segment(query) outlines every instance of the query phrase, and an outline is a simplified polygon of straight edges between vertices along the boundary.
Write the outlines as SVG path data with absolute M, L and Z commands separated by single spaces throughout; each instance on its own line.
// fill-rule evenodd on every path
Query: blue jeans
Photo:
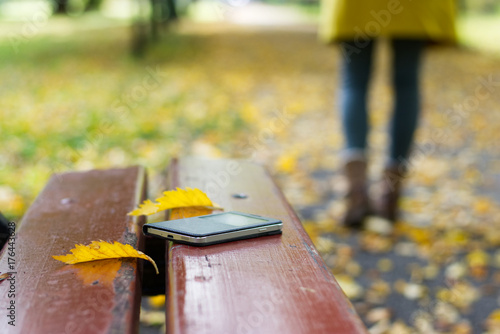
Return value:
M 426 41 L 414 39 L 395 39 L 391 41 L 393 52 L 393 82 L 395 94 L 395 102 L 389 132 L 391 140 L 389 151 L 389 161 L 396 164 L 409 157 L 410 151 L 418 121 L 420 111 L 418 78 L 421 54 Z M 341 90 L 340 98 L 342 123 L 347 151 L 366 154 L 367 140 L 369 128 L 367 106 L 367 94 L 372 65 L 374 40 L 365 42 L 362 47 L 358 46 L 353 42 L 344 42 L 342 46 L 359 52 L 351 52 L 348 57 L 343 56 Z

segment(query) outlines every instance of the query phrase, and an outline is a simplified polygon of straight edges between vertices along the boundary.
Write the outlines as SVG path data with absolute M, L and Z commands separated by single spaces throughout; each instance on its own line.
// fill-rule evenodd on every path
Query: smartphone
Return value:
M 232 211 L 195 217 L 146 224 L 143 227 L 143 234 L 162 238 L 176 242 L 196 246 L 203 246 L 226 242 L 262 236 L 278 234 L 282 233 L 282 221 L 275 219 L 241 212 Z

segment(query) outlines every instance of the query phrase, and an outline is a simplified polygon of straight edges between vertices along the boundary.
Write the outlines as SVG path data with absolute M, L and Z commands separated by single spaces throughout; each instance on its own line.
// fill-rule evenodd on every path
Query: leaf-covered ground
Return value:
M 372 218 L 365 232 L 348 231 L 339 226 L 345 186 L 341 173 L 340 151 L 342 143 L 338 119 L 337 84 L 340 55 L 335 49 L 318 44 L 314 29 L 273 30 L 212 24 L 185 24 L 176 28 L 141 61 L 129 57 L 129 29 L 80 30 L 71 35 L 36 35 L 26 40 L 16 53 L 7 38 L 0 40 L 1 77 L 0 104 L 1 121 L 0 172 L 0 207 L 11 219 L 19 218 L 53 172 L 59 171 L 140 164 L 147 166 L 155 178 L 173 156 L 190 154 L 213 157 L 241 157 L 265 163 L 275 174 L 287 197 L 301 216 L 308 232 L 372 333 L 498 333 L 500 326 L 500 192 L 500 165 L 498 147 L 500 140 L 500 61 L 463 49 L 432 49 L 427 53 L 423 70 L 423 116 L 403 202 L 404 217 L 391 233 L 381 222 Z M 384 161 L 385 129 L 391 104 L 391 91 L 388 78 L 389 53 L 382 42 L 371 94 L 372 148 L 370 173 L 375 197 L 378 178 Z

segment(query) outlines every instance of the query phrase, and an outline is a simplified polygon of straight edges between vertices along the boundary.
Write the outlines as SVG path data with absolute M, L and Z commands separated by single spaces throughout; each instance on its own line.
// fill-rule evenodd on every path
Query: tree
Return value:
M 100 0 L 88 0 L 86 6 L 85 5 L 85 10 L 86 12 L 95 10 L 99 9 L 99 7 L 102 1 Z
M 53 11 L 57 14 L 66 14 L 68 9 L 68 0 L 54 0 L 55 10 Z

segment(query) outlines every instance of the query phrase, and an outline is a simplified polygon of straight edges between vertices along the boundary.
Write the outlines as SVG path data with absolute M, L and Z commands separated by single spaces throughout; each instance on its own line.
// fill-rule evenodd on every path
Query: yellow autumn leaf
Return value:
M 470 267 L 483 266 L 488 266 L 490 260 L 490 256 L 484 251 L 479 249 L 471 252 L 466 256 L 467 263 L 468 263 Z
M 165 210 L 177 208 L 194 207 L 201 207 L 207 209 L 222 209 L 219 207 L 215 206 L 204 192 L 196 188 L 194 189 L 186 187 L 186 190 L 178 188 L 174 190 L 164 192 L 162 197 L 156 199 L 156 203 L 149 200 L 144 201 L 139 208 L 127 214 L 132 216 L 145 215 L 150 215 Z
M 160 308 L 164 306 L 165 304 L 165 295 L 158 295 L 150 297 L 148 299 L 149 306 L 150 305 L 155 308 Z
M 351 276 L 343 274 L 339 274 L 341 275 L 336 275 L 335 278 L 343 291 L 349 299 L 356 299 L 361 297 L 363 293 L 364 290 L 362 286 L 355 281 Z
M 112 286 L 117 274 L 121 267 L 124 260 L 123 258 L 118 259 L 115 258 L 111 259 L 107 259 L 103 260 L 79 263 L 61 268 L 61 272 L 69 272 L 78 277 L 85 286 L 98 284 L 104 286 Z
M 487 198 L 480 198 L 474 203 L 473 208 L 476 213 L 480 214 L 484 214 L 488 212 L 491 208 L 493 206 L 491 200 Z
M 152 263 L 155 268 L 157 275 L 159 272 L 157 266 L 152 258 L 142 252 L 135 249 L 130 245 L 126 244 L 122 244 L 116 241 L 113 244 L 102 240 L 100 241 L 93 241 L 88 245 L 76 244 L 74 249 L 71 249 L 71 254 L 55 256 L 51 256 L 57 260 L 69 264 L 73 264 L 92 261 L 109 259 L 120 258 L 142 258 Z
M 155 213 L 159 211 L 157 202 L 155 203 L 148 199 L 149 200 L 145 200 L 142 204 L 140 204 L 138 209 L 136 209 L 129 213 L 127 214 L 130 215 L 136 216 L 143 215 L 150 215 Z
M 158 203 L 159 210 L 166 210 L 174 208 L 189 207 L 198 207 L 216 208 L 212 202 L 205 193 L 200 190 L 196 188 L 194 189 L 188 187 L 184 190 L 177 187 L 177 190 L 165 191 L 164 196 L 156 199 Z
M 285 173 L 291 173 L 297 170 L 298 161 L 299 155 L 295 150 L 291 152 L 283 155 L 279 157 L 276 163 L 276 167 L 277 171 Z
M 6 273 L 0 275 L 0 282 L 1 282 L 6 279 L 11 278 L 9 277 L 13 274 L 9 272 Z
M 213 209 L 209 209 L 205 207 L 184 207 L 182 208 L 176 208 L 171 210 L 169 217 L 170 220 L 188 218 L 206 215 L 213 213 Z
M 496 309 L 488 316 L 488 320 L 494 321 L 498 323 L 500 323 L 500 309 Z

